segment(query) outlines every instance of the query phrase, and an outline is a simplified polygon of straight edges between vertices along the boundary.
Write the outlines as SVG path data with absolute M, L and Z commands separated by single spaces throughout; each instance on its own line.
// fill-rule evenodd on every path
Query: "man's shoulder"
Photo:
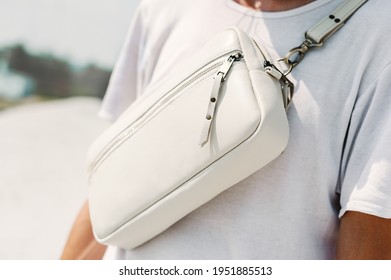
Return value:
M 366 2 L 359 12 L 360 12 L 361 16 L 361 23 L 366 26 L 375 28 L 379 30 L 386 30 L 391 31 L 391 18 L 390 14 L 391 6 L 391 1 L 377 0 L 372 0 Z
M 141 6 L 148 9 L 158 11 L 164 11 L 169 10 L 173 12 L 178 11 L 185 8 L 189 8 L 192 6 L 197 5 L 201 3 L 207 1 L 205 0 L 196 0 L 198 1 L 190 0 L 141 0 L 140 3 Z
M 163 0 L 140 0 L 140 6 L 144 9 L 148 10 L 155 15 L 163 13 L 168 13 L 168 12 L 172 15 L 176 15 L 176 14 L 180 15 L 185 14 L 192 11 L 192 9 L 201 7 L 202 8 L 207 8 L 215 1 L 222 1 L 220 0 Z
M 376 0 L 372 0 L 366 2 L 348 21 L 346 25 L 342 30 L 348 33 L 351 41 L 345 43 L 350 44 L 354 42 L 354 45 L 350 45 L 350 47 L 364 49 L 372 49 L 376 46 L 376 53 L 382 53 L 389 58 L 391 55 L 391 50 L 389 46 L 391 43 L 391 17 L 390 13 L 391 7 L 391 1 Z
M 188 22 L 188 19 L 193 18 L 193 14 L 201 14 L 211 8 L 212 3 L 215 1 L 224 1 L 222 0 L 196 0 L 198 1 L 190 0 L 141 0 L 139 9 L 144 23 L 148 25 L 150 29 L 152 28 L 156 28 L 156 30 L 169 29 L 181 22 Z

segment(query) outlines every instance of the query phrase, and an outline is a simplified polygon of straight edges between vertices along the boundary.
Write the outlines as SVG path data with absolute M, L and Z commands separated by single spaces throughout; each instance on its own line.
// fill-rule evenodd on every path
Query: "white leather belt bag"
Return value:
M 187 61 L 177 66 L 174 77 L 154 88 L 149 88 L 142 98 L 129 107 L 113 125 L 94 142 L 89 153 L 89 200 L 91 219 L 96 239 L 103 243 L 129 249 L 139 246 L 163 231 L 183 217 L 220 193 L 258 170 L 280 155 L 287 145 L 289 133 L 286 112 L 292 86 L 283 73 L 277 69 L 269 55 L 245 33 L 234 27 L 219 34 Z M 340 26 L 352 12 L 352 5 L 356 9 L 366 1 L 348 1 L 350 5 L 347 13 L 342 7 L 333 14 L 343 21 L 336 23 L 320 23 L 312 29 L 320 41 L 312 40 L 310 29 L 303 45 L 292 50 L 284 60 L 291 70 L 302 58 L 308 49 L 320 43 Z

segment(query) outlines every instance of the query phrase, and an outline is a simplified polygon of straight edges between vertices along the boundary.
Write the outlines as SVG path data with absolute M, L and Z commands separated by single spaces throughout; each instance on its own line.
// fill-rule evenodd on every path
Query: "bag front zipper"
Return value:
M 135 133 L 144 125 L 150 121 L 156 114 L 177 98 L 181 96 L 177 94 L 190 86 L 204 76 L 209 74 L 212 71 L 219 68 L 214 77 L 215 81 L 218 80 L 220 84 L 217 93 L 218 94 L 221 85 L 225 79 L 228 72 L 232 66 L 233 62 L 242 59 L 242 52 L 236 51 L 224 55 L 217 58 L 195 71 L 181 83 L 170 90 L 158 100 L 147 110 L 133 122 L 114 137 L 102 150 L 91 164 L 88 170 L 91 176 L 96 170 L 97 168 L 111 152 L 115 151 L 120 144 Z M 209 101 L 213 101 L 213 96 L 216 95 L 216 89 L 212 89 L 212 96 Z M 207 138 L 209 138 L 210 126 L 208 129 Z M 228 59 L 221 60 L 222 57 L 226 57 L 228 55 Z M 207 123 L 211 124 L 207 114 Z M 217 82 L 215 82 L 213 88 L 215 88 Z M 217 101 L 217 95 L 214 100 Z M 216 102 L 209 102 L 212 103 Z
M 218 101 L 220 91 L 224 81 L 226 80 L 226 77 L 232 66 L 235 61 L 241 60 L 244 57 L 240 51 L 229 56 L 224 62 L 221 66 L 218 71 L 214 76 L 214 82 L 212 90 L 206 115 L 205 122 L 201 135 L 199 145 L 202 147 L 208 142 L 210 137 L 212 125 L 216 111 L 216 105 Z

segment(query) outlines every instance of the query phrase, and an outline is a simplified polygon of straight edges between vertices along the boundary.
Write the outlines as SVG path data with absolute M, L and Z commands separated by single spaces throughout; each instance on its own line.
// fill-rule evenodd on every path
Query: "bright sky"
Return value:
M 106 67 L 112 67 L 117 57 L 125 36 L 134 10 L 140 0 L 0 0 L 0 47 L 19 42 L 24 43 L 31 51 L 50 53 L 57 56 L 68 59 L 77 64 L 81 64 L 93 62 Z

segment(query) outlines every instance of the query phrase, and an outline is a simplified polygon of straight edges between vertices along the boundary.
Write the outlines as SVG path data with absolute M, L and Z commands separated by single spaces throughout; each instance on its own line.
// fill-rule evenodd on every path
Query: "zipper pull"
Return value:
M 242 58 L 242 54 L 239 52 L 236 53 L 231 55 L 227 58 L 227 59 L 222 65 L 219 69 L 217 73 L 214 76 L 214 80 L 220 74 L 222 74 L 221 79 L 221 81 L 224 81 L 226 79 L 226 75 L 227 75 L 229 71 L 232 66 L 233 62 L 241 59 Z
M 227 59 L 222 65 L 214 76 L 214 82 L 211 95 L 209 101 L 209 103 L 206 116 L 206 120 L 202 131 L 200 140 L 199 144 L 202 148 L 209 140 L 211 129 L 213 119 L 214 121 L 214 116 L 219 95 L 221 87 L 223 83 L 226 79 L 226 77 L 234 62 L 243 58 L 242 52 L 237 52 L 237 53 L 230 55 Z

